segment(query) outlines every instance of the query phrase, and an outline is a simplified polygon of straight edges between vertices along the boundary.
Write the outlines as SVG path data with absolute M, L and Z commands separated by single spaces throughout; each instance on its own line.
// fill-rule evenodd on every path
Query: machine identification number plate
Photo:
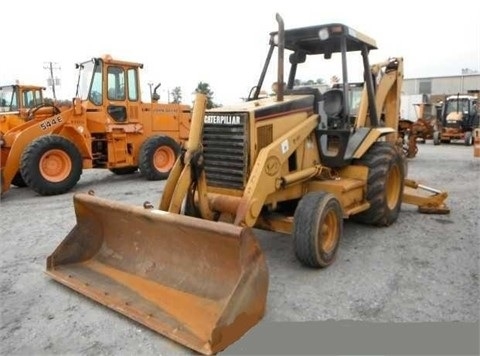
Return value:
M 40 123 L 40 128 L 43 130 L 47 130 L 47 129 L 56 125 L 60 124 L 63 120 L 61 117 L 62 116 L 58 116 L 50 119 L 45 120 Z

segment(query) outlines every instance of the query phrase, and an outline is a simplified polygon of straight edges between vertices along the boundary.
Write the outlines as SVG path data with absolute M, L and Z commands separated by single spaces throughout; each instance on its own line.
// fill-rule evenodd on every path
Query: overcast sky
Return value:
M 167 91 L 179 85 L 182 89 L 184 103 L 191 104 L 191 95 L 199 81 L 208 82 L 214 94 L 214 102 L 223 104 L 238 101 L 255 85 L 263 65 L 268 48 L 268 34 L 278 28 L 274 17 L 277 12 L 283 17 L 286 28 L 301 27 L 326 23 L 341 22 L 376 39 L 379 49 L 371 53 L 371 62 L 381 61 L 393 56 L 405 57 L 405 78 L 460 75 L 463 67 L 480 72 L 480 1 L 468 0 L 454 2 L 351 0 L 206 0 L 202 1 L 184 0 L 161 1 L 147 0 L 125 1 L 115 0 L 85 0 L 78 2 L 55 0 L 2 1 L 2 26 L 0 68 L 0 85 L 12 84 L 16 79 L 25 84 L 36 84 L 46 86 L 49 73 L 44 67 L 50 61 L 60 68 L 54 72 L 61 81 L 61 86 L 56 88 L 58 99 L 69 99 L 74 96 L 76 75 L 75 64 L 108 53 L 115 58 L 144 63 L 141 78 L 144 98 L 148 97 L 148 82 L 161 83 L 161 101 L 167 100 Z M 329 79 L 332 73 L 319 72 L 306 79 Z M 46 96 L 53 97 L 49 89 Z

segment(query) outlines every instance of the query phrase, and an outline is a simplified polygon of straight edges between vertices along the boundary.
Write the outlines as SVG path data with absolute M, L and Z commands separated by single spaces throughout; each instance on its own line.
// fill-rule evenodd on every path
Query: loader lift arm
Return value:
M 209 220 L 213 220 L 213 213 L 208 206 L 206 196 L 206 177 L 202 166 L 203 156 L 201 146 L 201 136 L 206 105 L 206 96 L 202 94 L 197 94 L 193 110 L 191 127 L 190 128 L 189 137 L 185 150 L 176 162 L 166 183 L 164 191 L 160 202 L 159 209 L 165 211 L 178 214 L 185 198 L 192 200 L 195 190 L 198 190 L 200 198 L 199 210 L 203 218 Z

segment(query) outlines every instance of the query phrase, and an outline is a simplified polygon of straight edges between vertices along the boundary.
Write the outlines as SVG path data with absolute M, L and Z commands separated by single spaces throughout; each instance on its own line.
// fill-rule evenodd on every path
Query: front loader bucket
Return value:
M 219 352 L 238 339 L 264 316 L 268 287 L 268 271 L 263 253 L 251 229 L 220 222 L 209 221 L 172 213 L 114 202 L 86 194 L 75 194 L 74 201 L 77 224 L 47 260 L 47 274 L 57 281 L 200 353 L 211 354 Z

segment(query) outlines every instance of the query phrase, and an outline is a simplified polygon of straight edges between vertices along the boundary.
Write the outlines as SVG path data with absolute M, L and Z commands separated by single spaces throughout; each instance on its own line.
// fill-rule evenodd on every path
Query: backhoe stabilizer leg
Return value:
M 403 195 L 402 202 L 408 204 L 417 205 L 419 213 L 436 214 L 446 214 L 450 213 L 450 209 L 445 203 L 445 201 L 448 196 L 447 192 L 446 192 L 420 184 L 413 180 L 405 179 L 404 184 L 405 189 Z

